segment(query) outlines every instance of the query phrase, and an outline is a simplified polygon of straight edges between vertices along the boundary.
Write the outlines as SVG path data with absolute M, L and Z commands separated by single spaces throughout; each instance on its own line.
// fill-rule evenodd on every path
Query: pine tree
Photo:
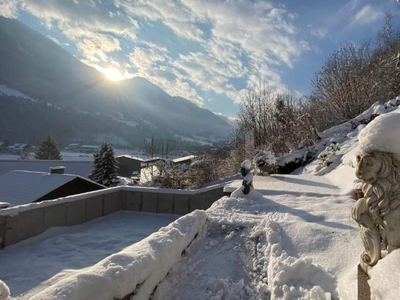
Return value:
M 56 142 L 49 136 L 47 138 L 40 143 L 39 147 L 35 153 L 35 157 L 36 159 L 45 160 L 62 160 L 62 157 L 58 148 L 58 146 Z
M 117 163 L 115 159 L 113 148 L 106 143 L 102 143 L 100 150 L 94 153 L 93 157 L 92 170 L 88 177 L 92 180 L 100 184 L 104 185 L 108 187 L 116 186 L 118 184 L 117 171 L 118 170 Z

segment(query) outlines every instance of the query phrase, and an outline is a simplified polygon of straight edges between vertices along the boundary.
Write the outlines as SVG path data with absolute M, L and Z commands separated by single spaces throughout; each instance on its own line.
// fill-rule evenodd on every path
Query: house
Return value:
M 140 158 L 127 155 L 120 155 L 115 158 L 118 164 L 117 165 L 119 169 L 118 170 L 118 175 L 120 176 L 127 177 L 131 177 L 134 172 L 135 172 L 139 173 L 141 169 L 142 164 L 144 160 Z
M 24 149 L 29 148 L 29 145 L 25 143 L 16 143 L 7 147 L 6 148 L 7 151 L 12 154 L 20 154 Z
M 50 169 L 50 172 L 39 172 L 20 170 L 14 170 L 0 176 L 0 202 L 7 203 L 13 206 L 53 199 L 103 189 L 106 187 L 78 175 L 68 174 L 64 173 L 66 167 L 55 167 Z
M 143 168 L 153 165 L 157 164 L 159 162 L 166 162 L 166 159 L 158 157 L 153 157 L 155 158 L 148 159 L 143 161 L 141 165 L 142 169 Z

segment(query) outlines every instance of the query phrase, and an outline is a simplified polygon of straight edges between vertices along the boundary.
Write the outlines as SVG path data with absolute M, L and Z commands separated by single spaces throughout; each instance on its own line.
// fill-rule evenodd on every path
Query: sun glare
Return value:
M 107 78 L 108 79 L 112 81 L 119 81 L 124 79 L 123 75 L 121 73 L 118 69 L 110 67 L 111 68 L 104 69 L 104 73 Z

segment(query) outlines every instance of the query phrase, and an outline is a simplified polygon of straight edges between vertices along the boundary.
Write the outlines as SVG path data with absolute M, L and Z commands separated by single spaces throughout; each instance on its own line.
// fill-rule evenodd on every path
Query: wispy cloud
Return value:
M 311 29 L 310 32 L 311 35 L 316 37 L 323 38 L 328 34 L 329 30 L 326 28 L 320 28 L 318 29 Z
M 365 5 L 359 10 L 357 12 L 354 16 L 351 24 L 354 25 L 365 25 L 373 23 L 384 17 L 384 14 L 381 8 L 374 7 L 371 5 Z
M 96 59 L 107 60 L 107 53 L 121 49 L 119 38 L 124 38 L 135 39 L 138 28 L 137 22 L 132 18 L 117 11 L 112 12 L 100 2 L 92 1 L 76 1 L 54 0 L 37 0 L 33 1 L 23 0 L 20 7 L 38 18 L 50 28 L 54 27 L 58 29 L 71 41 L 75 44 L 85 58 L 89 60 Z

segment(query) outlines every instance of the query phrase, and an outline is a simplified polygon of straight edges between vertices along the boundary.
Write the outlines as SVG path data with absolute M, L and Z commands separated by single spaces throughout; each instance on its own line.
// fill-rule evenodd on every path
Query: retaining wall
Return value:
M 118 187 L 97 191 L 51 200 L 14 207 L 6 209 L 0 210 L 0 249 L 19 242 L 39 234 L 52 227 L 78 225 L 120 210 L 128 210 L 133 211 L 184 215 L 197 209 L 206 209 L 210 207 L 212 203 L 219 199 L 223 196 L 223 184 L 196 190 L 178 190 L 132 187 Z

